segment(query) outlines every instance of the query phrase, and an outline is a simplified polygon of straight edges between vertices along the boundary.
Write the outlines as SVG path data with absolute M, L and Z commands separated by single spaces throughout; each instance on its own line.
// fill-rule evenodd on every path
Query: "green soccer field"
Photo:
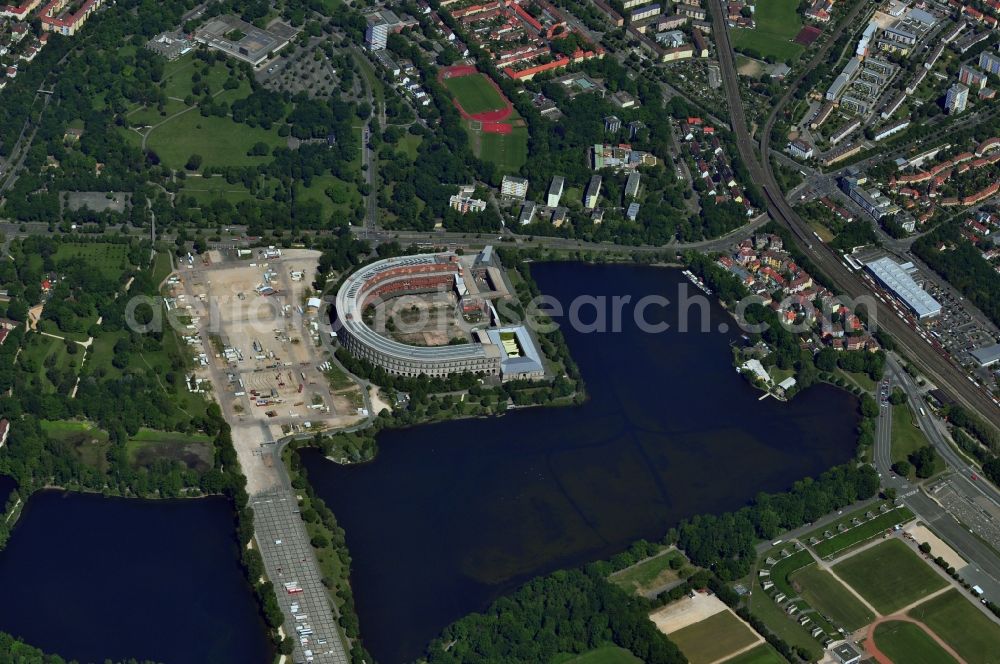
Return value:
M 479 158 L 495 164 L 501 173 L 516 173 L 527 160 L 528 132 L 526 128 L 520 127 L 515 127 L 510 134 L 481 133 Z
M 790 579 L 801 588 L 801 594 L 808 603 L 822 612 L 847 629 L 853 631 L 873 621 L 875 616 L 835 578 L 830 574 L 814 564 L 795 573 Z
M 797 57 L 804 48 L 793 41 L 803 26 L 797 11 L 799 3 L 794 0 L 763 0 L 756 3 L 755 20 L 757 26 L 753 29 L 736 29 L 732 31 L 734 49 L 743 50 L 753 55 L 768 56 L 780 61 L 784 61 Z
M 877 647 L 894 662 L 904 662 L 908 664 L 952 664 L 956 661 L 943 649 L 922 629 L 913 623 L 898 621 L 884 622 L 876 627 L 874 638 Z
M 926 625 L 970 664 L 995 664 L 1000 661 L 1000 626 L 991 620 L 968 598 L 964 596 L 957 590 L 951 590 L 912 609 L 907 615 L 921 621 Z
M 471 75 L 444 79 L 444 85 L 468 114 L 473 115 L 489 111 L 502 109 L 506 107 L 506 102 L 489 80 L 481 72 Z
M 834 566 L 834 572 L 848 583 L 877 610 L 884 615 L 890 614 L 945 586 L 946 582 L 925 562 L 899 539 L 889 539 Z

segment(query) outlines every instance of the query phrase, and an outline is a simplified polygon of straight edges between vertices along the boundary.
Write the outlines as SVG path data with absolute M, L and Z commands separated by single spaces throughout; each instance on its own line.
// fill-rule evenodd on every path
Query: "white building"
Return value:
M 962 84 L 956 83 L 949 88 L 946 96 L 945 105 L 946 111 L 950 114 L 955 114 L 963 112 L 966 108 L 968 98 L 969 88 Z
M 546 203 L 548 207 L 554 208 L 558 206 L 564 190 L 565 180 L 563 176 L 554 176 L 548 190 Z

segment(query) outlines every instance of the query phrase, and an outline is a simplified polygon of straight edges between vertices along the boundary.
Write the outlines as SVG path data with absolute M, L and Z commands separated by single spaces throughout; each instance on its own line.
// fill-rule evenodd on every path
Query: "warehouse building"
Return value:
M 890 291 L 898 298 L 920 319 L 928 318 L 940 315 L 943 306 L 919 286 L 910 275 L 915 269 L 912 263 L 899 264 L 888 257 L 883 257 L 865 264 L 865 269 L 884 287 Z

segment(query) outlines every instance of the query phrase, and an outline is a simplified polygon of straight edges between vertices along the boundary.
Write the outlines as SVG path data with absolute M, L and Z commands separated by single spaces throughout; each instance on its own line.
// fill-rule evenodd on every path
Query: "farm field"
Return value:
M 707 664 L 751 645 L 760 638 L 728 609 L 672 633 L 668 636 L 682 651 L 692 664 Z
M 953 589 L 914 608 L 907 615 L 924 623 L 970 664 L 994 664 L 1000 660 L 1000 626 L 988 618 L 981 610 L 957 590 Z
M 877 610 L 884 615 L 890 614 L 916 601 L 930 593 L 945 587 L 946 583 L 930 566 L 898 539 L 889 539 L 834 566 L 835 572 L 848 583 Z
M 920 627 L 912 623 L 900 621 L 889 621 L 876 626 L 874 637 L 876 646 L 894 662 L 899 662 L 907 664 L 952 664 L 956 661 L 943 649 Z
M 851 632 L 873 621 L 876 616 L 845 589 L 841 583 L 828 572 L 813 565 L 796 572 L 791 577 L 793 584 L 801 588 L 801 595 L 810 605 L 826 615 Z
M 643 664 L 640 659 L 627 650 L 613 645 L 606 645 L 578 655 L 561 655 L 554 658 L 550 664 Z
M 236 123 L 225 117 L 203 117 L 198 110 L 194 109 L 173 118 L 150 132 L 147 141 L 147 147 L 154 151 L 166 166 L 177 169 L 182 169 L 192 154 L 199 154 L 203 157 L 202 167 L 213 166 L 245 166 L 266 163 L 270 156 L 248 156 L 247 152 L 258 142 L 263 142 L 271 148 L 285 144 L 285 139 L 279 137 L 276 130 L 266 130 Z
M 736 50 L 745 50 L 755 55 L 768 56 L 780 61 L 796 58 L 803 50 L 802 46 L 792 41 L 801 29 L 802 23 L 797 11 L 798 3 L 793 0 L 772 0 L 757 4 L 754 16 L 757 26 L 753 29 L 733 29 L 733 45 Z
M 689 567 L 687 559 L 679 551 L 673 550 L 642 561 L 610 576 L 610 581 L 627 591 L 635 593 L 642 593 L 664 585 L 679 578 L 681 570 L 685 567 Z M 671 567 L 672 560 L 678 566 L 676 570 Z
M 865 542 L 882 534 L 896 525 L 906 523 L 914 518 L 913 512 L 904 506 L 879 515 L 874 518 L 835 536 L 828 540 L 824 539 L 812 548 L 818 556 L 826 558 Z M 860 517 L 863 518 L 863 510 Z M 850 526 L 850 520 L 846 523 Z M 836 528 L 833 524 L 830 528 Z
M 445 87 L 468 114 L 473 115 L 489 111 L 502 109 L 507 106 L 507 102 L 483 73 L 478 73 L 470 75 L 444 79 Z
M 730 659 L 725 660 L 724 664 L 785 664 L 786 660 L 768 644 L 762 644 L 762 645 Z

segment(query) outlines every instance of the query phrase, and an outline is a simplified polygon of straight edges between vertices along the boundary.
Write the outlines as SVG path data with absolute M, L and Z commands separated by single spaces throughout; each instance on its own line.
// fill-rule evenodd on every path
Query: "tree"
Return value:
M 202 155 L 195 153 L 190 156 L 185 165 L 186 170 L 195 171 L 201 167 L 203 160 Z
M 909 474 L 912 468 L 912 466 L 908 461 L 904 460 L 899 460 L 892 465 L 892 470 L 897 474 L 903 477 L 908 477 Z

